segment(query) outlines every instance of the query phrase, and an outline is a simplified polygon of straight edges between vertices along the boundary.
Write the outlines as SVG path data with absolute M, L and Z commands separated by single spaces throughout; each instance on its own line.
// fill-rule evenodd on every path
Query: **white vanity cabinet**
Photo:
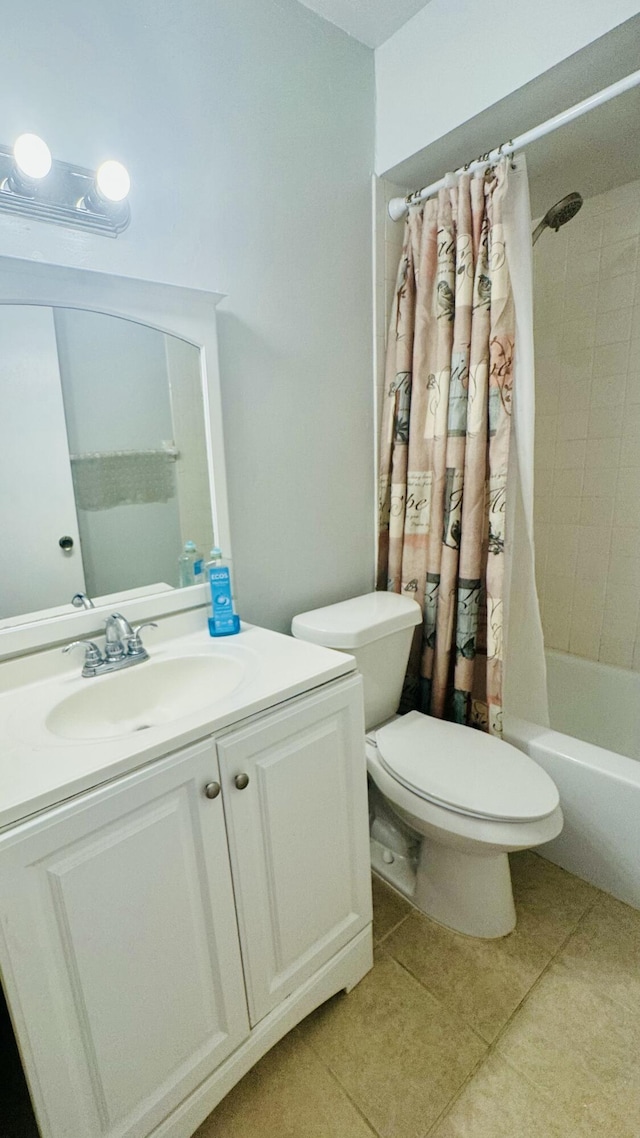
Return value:
M 187 1138 L 221 1097 L 270 1046 L 324 998 L 357 982 L 371 964 L 367 815 L 360 678 L 351 675 L 254 717 L 12 828 L 0 835 L 0 967 L 42 1138 Z

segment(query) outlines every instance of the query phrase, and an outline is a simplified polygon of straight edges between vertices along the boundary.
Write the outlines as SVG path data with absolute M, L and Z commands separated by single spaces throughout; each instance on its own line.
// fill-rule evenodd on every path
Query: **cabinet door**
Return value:
M 254 1025 L 325 963 L 372 919 L 363 716 L 360 677 L 352 677 L 217 740 L 251 1021 Z
M 211 800 L 204 795 L 204 785 L 219 779 L 214 746 L 209 740 L 92 793 L 0 838 L 0 966 L 43 1138 L 143 1138 L 242 1041 L 249 1031 L 221 797 Z

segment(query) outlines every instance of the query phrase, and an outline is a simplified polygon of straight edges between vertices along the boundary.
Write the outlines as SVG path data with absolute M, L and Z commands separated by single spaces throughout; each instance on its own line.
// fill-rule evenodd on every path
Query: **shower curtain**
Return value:
M 530 213 L 524 159 L 506 159 L 476 175 L 451 176 L 437 198 L 409 207 L 388 340 L 380 454 L 380 521 L 378 587 L 412 596 L 422 607 L 424 620 L 414 639 L 400 710 L 416 709 L 502 735 L 505 654 L 507 658 L 512 712 L 546 723 L 546 695 L 542 635 L 533 574 L 532 480 L 533 380 Z M 506 643 L 505 612 L 519 632 Z

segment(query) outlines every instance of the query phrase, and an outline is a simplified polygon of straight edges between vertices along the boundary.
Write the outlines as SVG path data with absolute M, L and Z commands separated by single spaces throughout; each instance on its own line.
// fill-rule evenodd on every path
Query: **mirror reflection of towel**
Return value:
M 176 496 L 175 471 L 175 455 L 165 450 L 156 450 L 71 455 L 71 467 L 77 508 L 92 511 L 108 509 L 121 505 L 164 502 Z

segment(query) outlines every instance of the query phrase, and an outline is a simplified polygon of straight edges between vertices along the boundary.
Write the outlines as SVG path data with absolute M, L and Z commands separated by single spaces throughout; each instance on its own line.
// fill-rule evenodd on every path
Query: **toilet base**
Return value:
M 392 780 L 379 763 L 376 749 L 368 747 L 371 859 L 374 871 L 411 901 L 416 908 L 441 925 L 471 937 L 493 939 L 508 935 L 516 927 L 516 915 L 513 897 L 508 853 L 533 846 L 556 835 L 563 824 L 560 809 L 538 823 L 527 825 L 458 816 L 428 802 L 424 802 Z
M 516 921 L 508 854 L 501 853 L 479 856 L 439 844 L 424 836 L 421 845 L 412 900 L 414 905 L 435 921 L 453 930 L 470 936 L 489 939 L 505 936 L 515 928 Z
M 477 858 L 427 841 L 422 869 L 428 868 L 426 872 L 416 872 L 415 861 L 399 854 L 373 837 L 370 843 L 372 869 L 376 874 L 408 899 L 414 906 L 440 925 L 469 936 L 486 939 L 494 939 L 510 934 L 516 924 L 509 863 L 507 853 Z
M 372 870 L 380 877 L 399 892 L 412 901 L 415 887 L 416 874 L 415 861 L 404 855 L 398 853 L 374 838 L 370 839 L 371 864 Z

